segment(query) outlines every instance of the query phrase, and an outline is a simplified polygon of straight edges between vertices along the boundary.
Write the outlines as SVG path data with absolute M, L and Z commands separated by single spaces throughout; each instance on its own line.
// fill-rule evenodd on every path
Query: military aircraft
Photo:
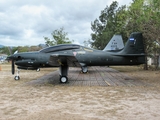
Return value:
M 88 71 L 88 66 L 101 66 L 122 65 L 135 65 L 144 64 L 145 62 L 145 54 L 144 49 L 143 38 L 142 33 L 137 32 L 133 32 L 130 36 L 125 46 L 121 45 L 118 49 L 118 45 L 115 41 L 113 36 L 112 42 L 111 46 L 113 45 L 115 49 L 113 50 L 105 49 L 109 47 L 107 47 L 103 50 L 97 50 L 90 48 L 74 44 L 64 44 L 48 47 L 43 49 L 39 51 L 33 52 L 18 53 L 8 56 L 7 60 L 11 60 L 12 62 L 12 74 L 16 73 L 15 72 L 15 65 L 16 63 L 18 69 L 17 74 L 14 79 L 19 80 L 20 79 L 19 74 L 19 69 L 31 70 L 35 70 L 39 71 L 41 69 L 39 68 L 50 67 L 59 67 L 60 73 L 60 82 L 63 83 L 67 83 L 68 81 L 68 71 L 69 67 L 80 67 L 82 68 L 82 72 L 85 73 Z

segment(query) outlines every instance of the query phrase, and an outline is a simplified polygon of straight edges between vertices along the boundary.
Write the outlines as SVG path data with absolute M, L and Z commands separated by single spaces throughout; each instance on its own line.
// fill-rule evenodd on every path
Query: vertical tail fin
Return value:
M 134 56 L 138 55 L 142 55 L 143 53 L 143 56 L 145 52 L 144 51 L 144 46 L 142 33 L 138 32 L 135 32 L 131 34 L 124 48 L 121 52 L 121 54 L 126 55 L 136 55 Z
M 122 36 L 120 35 L 114 35 L 111 39 L 107 45 L 104 49 L 103 51 L 118 51 L 123 49 L 124 48 L 124 44 L 122 38 Z

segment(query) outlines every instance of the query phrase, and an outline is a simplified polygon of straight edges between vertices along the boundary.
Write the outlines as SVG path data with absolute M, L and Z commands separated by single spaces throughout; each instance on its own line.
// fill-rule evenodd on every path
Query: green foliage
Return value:
M 130 33 L 135 31 L 139 31 L 143 33 L 144 40 L 145 46 L 145 52 L 149 55 L 151 55 L 155 53 L 152 51 L 158 51 L 155 48 L 159 49 L 156 47 L 155 46 L 155 41 L 159 41 L 160 35 L 159 37 L 160 27 L 160 22 L 159 17 L 160 19 L 160 13 L 159 15 L 160 10 L 158 4 L 159 6 L 159 0 L 134 0 L 130 7 L 128 9 L 128 23 L 126 27 L 127 31 L 131 32 Z M 145 67 L 147 70 L 147 63 L 146 61 L 146 67 Z
M 0 48 L 0 54 L 5 54 L 9 55 L 14 54 L 15 51 L 21 52 L 25 52 L 36 51 L 40 51 L 38 50 L 42 49 L 42 47 L 36 46 L 20 46 L 16 47 L 6 47 Z
M 68 33 L 64 32 L 64 28 L 60 28 L 61 29 L 54 30 L 51 34 L 52 36 L 52 40 L 47 37 L 44 37 L 45 41 L 45 43 L 47 46 L 51 46 L 61 44 L 65 44 L 72 43 L 72 40 L 71 42 L 67 36 Z
M 118 7 L 118 3 L 119 2 L 115 1 L 109 6 L 105 6 L 107 7 L 105 9 L 101 11 L 101 16 L 100 14 L 99 19 L 95 19 L 94 22 L 91 23 L 91 28 L 93 32 L 92 34 L 91 32 L 91 37 L 93 41 L 92 44 L 91 42 L 92 47 L 99 49 L 103 49 L 110 40 L 114 34 L 121 34 L 126 40 L 126 33 L 125 29 L 126 21 L 125 22 L 126 16 L 126 6 L 124 6 Z
M 10 54 L 8 48 L 9 47 L 2 47 L 4 48 L 0 48 L 0 54 L 5 54 L 9 55 Z
M 12 51 L 13 51 L 13 53 L 18 50 L 18 52 L 25 52 L 36 51 L 40 51 L 38 50 L 43 49 L 39 46 L 17 46 L 19 47 L 15 47 Z

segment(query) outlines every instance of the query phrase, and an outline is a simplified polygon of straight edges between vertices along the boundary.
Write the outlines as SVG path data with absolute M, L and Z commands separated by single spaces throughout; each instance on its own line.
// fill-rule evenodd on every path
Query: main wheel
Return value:
M 20 80 L 20 77 L 19 76 L 15 76 L 14 79 L 16 80 Z
M 37 68 L 36 71 L 39 72 L 40 70 L 40 68 Z
M 68 78 L 65 76 L 61 76 L 60 78 L 60 82 L 63 83 L 67 83 L 68 82 Z
M 85 73 L 89 72 L 88 71 L 88 70 L 87 66 L 83 66 L 82 68 L 82 72 Z

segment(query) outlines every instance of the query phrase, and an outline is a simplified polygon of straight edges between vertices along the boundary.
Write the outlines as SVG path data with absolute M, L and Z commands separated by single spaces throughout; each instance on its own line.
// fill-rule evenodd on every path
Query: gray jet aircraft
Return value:
M 19 69 L 31 70 L 35 70 L 39 71 L 41 69 L 39 68 L 50 67 L 59 67 L 60 73 L 60 83 L 64 83 L 68 82 L 68 71 L 69 67 L 81 67 L 83 73 L 87 73 L 88 69 L 87 67 L 90 66 L 101 66 L 122 65 L 120 66 L 129 65 L 137 65 L 144 64 L 145 62 L 145 54 L 144 49 L 143 38 L 142 33 L 137 32 L 133 32 L 130 36 L 125 46 L 123 44 L 119 46 L 120 45 L 116 42 L 115 42 L 118 37 L 114 37 L 111 39 L 112 43 L 108 45 L 113 47 L 109 50 L 107 46 L 104 50 L 97 50 L 90 48 L 74 44 L 64 44 L 48 47 L 43 49 L 39 51 L 33 52 L 18 53 L 8 56 L 7 60 L 11 60 L 12 62 L 12 74 L 16 73 L 15 72 L 15 66 L 16 64 L 18 69 L 16 77 L 13 79 L 18 80 L 20 79 L 19 74 Z

